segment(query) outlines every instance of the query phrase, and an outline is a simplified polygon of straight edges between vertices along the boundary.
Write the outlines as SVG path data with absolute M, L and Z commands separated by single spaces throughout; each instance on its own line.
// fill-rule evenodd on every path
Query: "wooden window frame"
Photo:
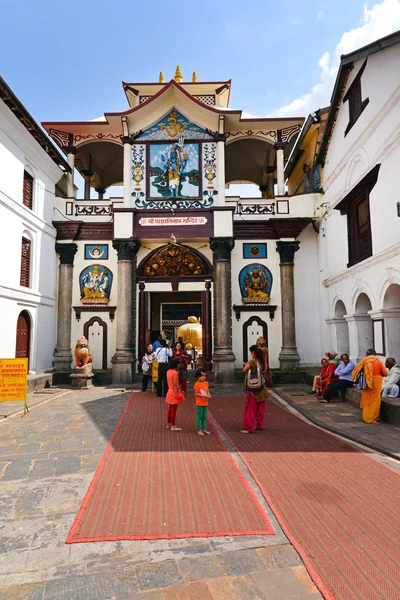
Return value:
M 21 259 L 20 282 L 21 287 L 31 288 L 31 270 L 32 248 L 32 241 L 28 238 L 23 236 L 21 246 Z
M 33 211 L 34 184 L 34 178 L 28 171 L 24 170 L 23 187 L 23 205 Z
M 369 103 L 369 98 L 362 100 L 361 78 L 367 64 L 367 60 L 366 58 L 359 71 L 350 86 L 343 99 L 343 103 L 348 101 L 349 105 L 349 121 L 344 134 L 344 138 L 346 136 L 357 121 L 364 110 Z

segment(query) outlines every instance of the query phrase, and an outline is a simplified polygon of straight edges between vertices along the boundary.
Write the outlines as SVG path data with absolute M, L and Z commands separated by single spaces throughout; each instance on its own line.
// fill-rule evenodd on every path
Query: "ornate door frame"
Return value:
M 268 326 L 266 322 L 256 315 L 250 317 L 245 323 L 243 323 L 242 329 L 243 351 L 243 362 L 247 362 L 248 358 L 248 327 L 255 321 L 262 327 L 263 331 L 263 336 L 266 342 L 267 347 L 268 349 Z

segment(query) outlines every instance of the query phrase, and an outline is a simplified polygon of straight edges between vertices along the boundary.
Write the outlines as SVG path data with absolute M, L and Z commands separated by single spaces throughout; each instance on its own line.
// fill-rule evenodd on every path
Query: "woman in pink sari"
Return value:
M 258 393 L 246 391 L 246 397 L 245 410 L 243 420 L 243 428 L 240 432 L 245 434 L 252 433 L 257 429 L 262 430 L 264 426 L 264 422 L 266 406 L 267 393 L 265 382 L 263 389 Z M 244 365 L 243 372 L 247 373 L 250 369 L 252 373 L 256 373 L 259 368 L 263 374 L 265 366 L 262 350 L 255 345 L 251 345 L 250 349 L 251 358 L 249 362 Z M 263 375 L 261 378 L 264 383 Z

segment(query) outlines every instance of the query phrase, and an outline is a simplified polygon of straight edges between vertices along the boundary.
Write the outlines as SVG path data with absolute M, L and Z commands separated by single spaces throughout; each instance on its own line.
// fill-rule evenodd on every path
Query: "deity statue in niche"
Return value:
M 251 302 L 268 303 L 270 299 L 270 295 L 272 284 L 272 275 L 269 269 L 264 265 L 258 263 L 249 265 L 243 268 L 239 275 L 239 282 L 241 290 L 242 300 L 245 303 Z
M 183 147 L 183 142 L 182 145 L 178 144 L 173 144 L 166 155 L 161 155 L 161 159 L 165 164 L 164 176 L 162 180 L 158 185 L 158 187 L 164 187 L 168 186 L 171 197 L 177 197 L 179 194 L 179 187 L 182 173 L 183 173 L 187 163 L 188 156 Z
M 86 304 L 107 304 L 109 301 L 110 294 L 113 275 L 110 270 L 103 266 L 98 264 L 94 264 L 86 268 L 81 272 L 80 277 L 81 303 Z
M 201 354 L 202 350 L 202 326 L 199 319 L 193 316 L 190 316 L 187 323 L 178 328 L 177 337 L 182 337 L 182 340 L 187 350 L 191 350 L 194 346 Z

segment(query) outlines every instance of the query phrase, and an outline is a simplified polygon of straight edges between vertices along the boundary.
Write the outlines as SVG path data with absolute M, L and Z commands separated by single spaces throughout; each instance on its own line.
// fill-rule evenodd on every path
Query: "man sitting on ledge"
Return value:
M 399 384 L 400 378 L 400 367 L 396 365 L 396 361 L 393 357 L 388 357 L 385 362 L 385 366 L 388 370 L 388 376 L 383 379 L 383 384 L 382 397 L 391 398 L 395 398 L 399 397 L 400 393 L 400 388 Z
M 320 402 L 331 402 L 333 396 L 335 396 L 338 392 L 346 389 L 353 386 L 352 377 L 352 372 L 355 367 L 354 363 L 350 360 L 348 354 L 341 354 L 341 361 L 336 369 L 334 373 L 339 377 L 339 380 L 329 384 Z

